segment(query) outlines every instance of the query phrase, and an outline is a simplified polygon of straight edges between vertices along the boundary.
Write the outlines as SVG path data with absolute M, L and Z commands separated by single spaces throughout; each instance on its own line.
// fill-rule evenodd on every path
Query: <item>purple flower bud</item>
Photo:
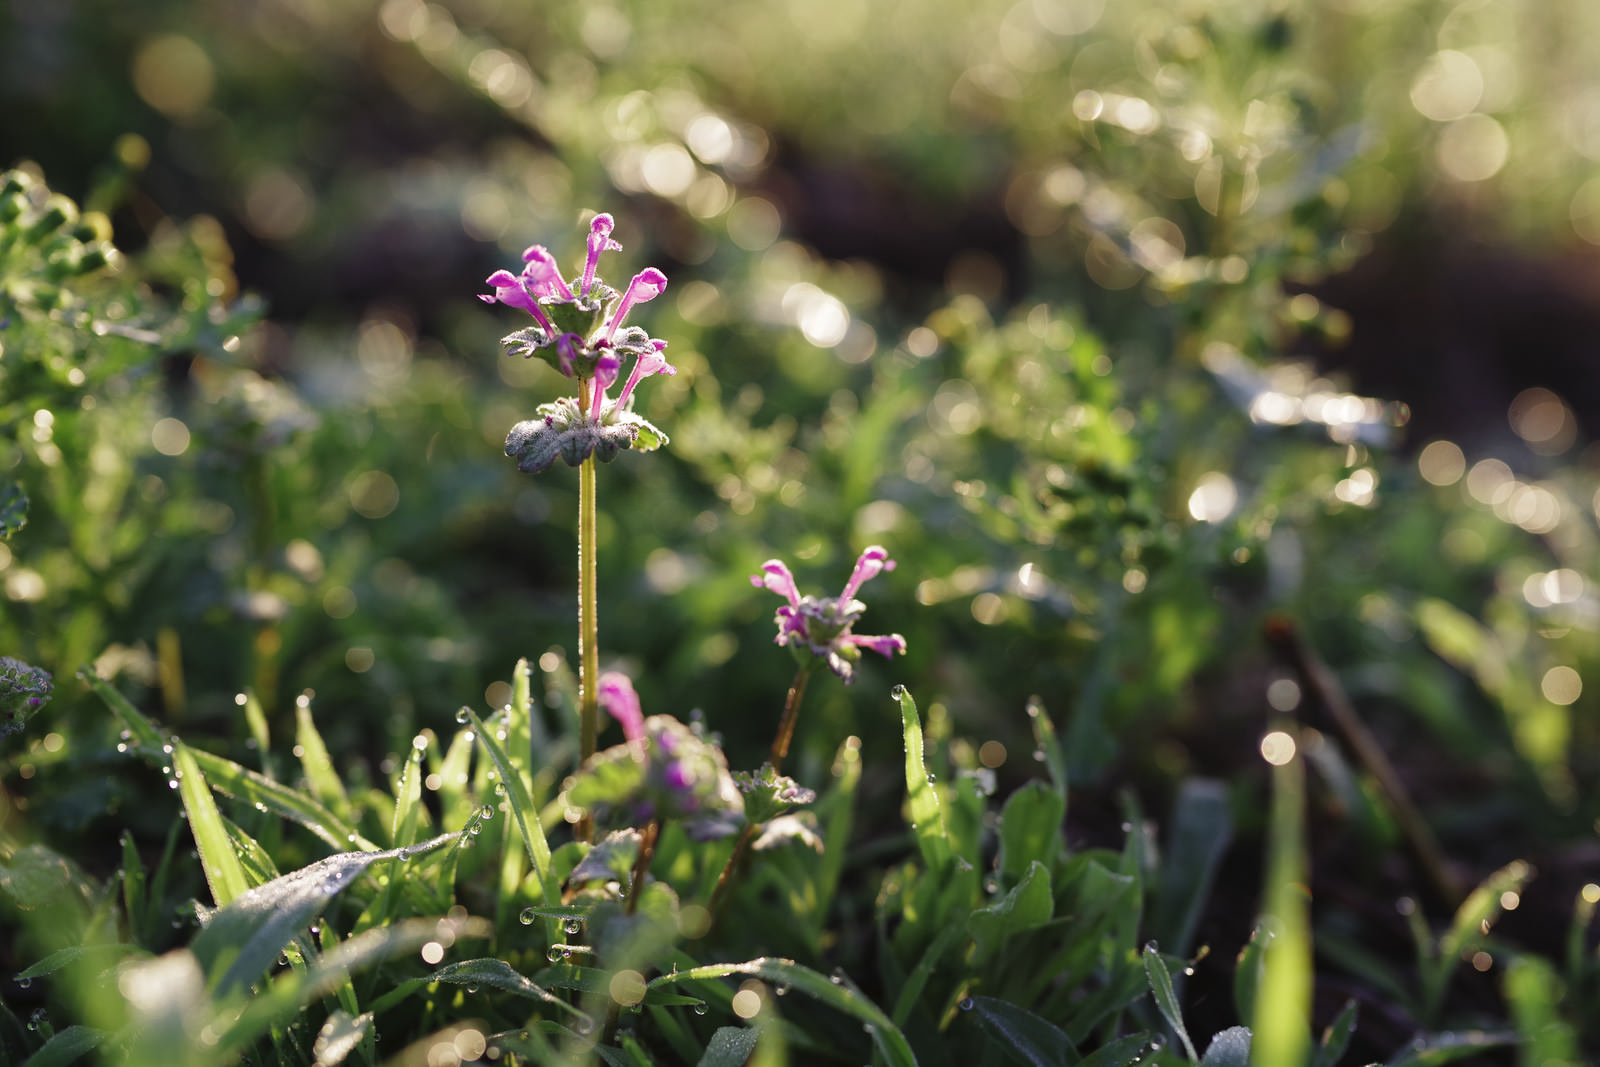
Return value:
M 581 286 L 581 294 L 587 298 L 593 282 L 596 268 L 600 255 L 605 251 L 622 251 L 622 246 L 609 237 L 615 224 L 612 215 L 602 213 L 596 216 L 591 223 L 591 231 L 587 241 L 588 256 Z
M 533 245 L 524 252 L 525 266 L 522 274 L 528 291 L 538 297 L 549 297 L 571 303 L 575 298 L 567 284 L 562 278 L 553 256 L 543 246 Z
M 668 278 L 659 270 L 653 267 L 645 269 L 634 276 L 605 331 L 604 337 L 608 342 L 612 338 L 633 304 L 646 302 L 660 295 L 666 289 Z
M 645 737 L 641 704 L 629 678 L 619 672 L 608 672 L 600 677 L 598 685 L 597 701 L 621 726 L 629 742 L 642 741 Z
M 584 341 L 580 335 L 568 332 L 560 335 L 556 340 L 556 346 L 560 363 L 561 373 L 570 378 L 574 376 L 574 360 L 584 353 Z

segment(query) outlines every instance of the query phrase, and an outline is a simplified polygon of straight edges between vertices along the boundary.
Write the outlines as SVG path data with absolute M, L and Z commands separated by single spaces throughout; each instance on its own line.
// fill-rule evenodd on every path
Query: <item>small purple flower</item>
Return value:
M 614 228 L 614 220 L 610 214 L 603 213 L 598 215 L 591 221 L 591 231 L 586 243 L 588 254 L 580 291 L 583 296 L 587 297 L 594 280 L 595 272 L 600 255 L 605 251 L 621 251 L 623 247 L 609 236 Z
M 867 607 L 854 597 L 863 583 L 895 565 L 883 547 L 874 545 L 862 552 L 840 597 L 801 597 L 792 574 L 783 561 L 772 559 L 763 564 L 760 573 L 751 576 L 751 585 L 777 593 L 789 602 L 774 614 L 778 630 L 774 643 L 789 647 L 803 662 L 807 656 L 823 659 L 847 685 L 853 681 L 854 665 L 864 647 L 887 657 L 907 651 L 905 639 L 899 634 L 873 636 L 853 634 L 851 629 Z
M 605 341 L 611 341 L 619 327 L 634 304 L 648 302 L 663 293 L 667 286 L 667 277 L 659 270 L 652 267 L 645 269 L 634 276 L 622 298 L 605 331 Z
M 644 740 L 643 719 L 640 700 L 629 678 L 619 672 L 608 672 L 599 678 L 597 701 L 619 724 L 629 742 L 639 742 Z

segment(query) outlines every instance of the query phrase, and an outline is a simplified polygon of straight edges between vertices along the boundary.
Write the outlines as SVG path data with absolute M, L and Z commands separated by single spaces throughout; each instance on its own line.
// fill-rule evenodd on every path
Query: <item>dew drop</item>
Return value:
M 466 985 L 465 990 L 468 995 L 476 995 L 479 991 L 479 986 L 475 983 Z
M 786 996 L 789 992 L 791 987 L 786 984 L 775 986 L 774 993 L 778 996 Z
M 592 1032 L 594 1028 L 594 1021 L 586 1016 L 580 1016 L 574 1023 L 573 1029 L 581 1035 L 586 1035 Z
M 467 828 L 470 835 L 475 837 L 481 833 L 482 827 L 479 822 L 473 822 Z
M 970 997 L 964 997 L 959 1003 L 959 1008 L 963 1011 L 970 1011 L 974 1006 L 974 1000 Z
M 531 906 L 522 910 L 519 915 L 519 922 L 525 926 L 529 926 L 533 924 L 536 918 L 536 914 Z
M 455 720 L 458 724 L 463 725 L 467 724 L 470 720 L 471 716 L 470 709 L 464 706 L 455 713 Z
M 933 772 L 929 772 L 926 779 L 928 784 L 932 785 L 936 784 L 936 776 Z
M 31 987 L 33 979 L 24 977 L 25 978 L 16 978 L 16 984 L 19 989 L 27 989 Z
M 692 1005 L 692 1012 L 698 1016 L 703 1016 L 707 1014 L 708 1010 L 708 1006 L 705 1001 L 700 1001 Z
M 564 924 L 564 930 L 569 935 L 578 935 L 582 930 L 583 925 L 581 920 L 576 918 L 568 918 Z
M 550 947 L 547 952 L 547 960 L 551 963 L 560 963 L 570 958 L 570 950 L 567 946 L 558 944 Z
M 891 691 L 891 697 L 895 700 L 902 700 L 906 692 L 904 685 L 896 684 Z

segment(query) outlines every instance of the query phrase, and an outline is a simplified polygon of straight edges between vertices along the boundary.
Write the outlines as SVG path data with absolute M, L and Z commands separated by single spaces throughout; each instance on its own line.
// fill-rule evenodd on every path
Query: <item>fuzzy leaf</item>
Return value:
M 457 839 L 455 834 L 446 834 L 418 846 L 377 852 L 349 852 L 336 854 L 243 893 L 212 915 L 190 946 L 209 978 L 209 984 L 220 995 L 248 986 L 273 965 L 284 946 L 325 909 L 329 902 L 377 861 L 422 855 Z
M 1249 1027 L 1235 1026 L 1221 1031 L 1214 1035 L 1203 1057 L 1200 1061 L 1201 1067 L 1250 1067 L 1251 1033 Z
M 699 1061 L 698 1067 L 743 1067 L 753 1054 L 762 1032 L 761 1026 L 741 1027 L 719 1027 L 713 1034 L 707 1045 L 705 1053 Z
M 1168 969 L 1165 961 L 1154 943 L 1149 943 L 1143 949 L 1143 957 L 1147 978 L 1157 1007 L 1164 1019 L 1180 1040 L 1190 1061 L 1194 1062 L 1198 1057 L 1194 1046 L 1183 1021 L 1181 1008 L 1177 1000 Z

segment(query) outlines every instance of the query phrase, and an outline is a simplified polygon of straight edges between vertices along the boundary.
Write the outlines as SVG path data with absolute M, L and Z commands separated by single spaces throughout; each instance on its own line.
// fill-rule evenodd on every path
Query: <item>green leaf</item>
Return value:
M 272 967 L 284 946 L 325 909 L 329 902 L 377 861 L 419 856 L 454 841 L 458 835 L 448 833 L 420 845 L 386 851 L 338 853 L 243 893 L 212 915 L 190 946 L 207 975 L 209 985 L 219 996 L 247 986 Z
M 1167 966 L 1154 942 L 1146 945 L 1143 951 L 1144 966 L 1149 984 L 1158 1009 L 1169 1026 L 1177 1035 L 1190 1062 L 1198 1061 L 1198 1055 L 1182 1019 L 1181 1008 L 1177 1001 Z
M 419 988 L 438 982 L 460 985 L 488 986 L 525 998 L 539 1001 L 565 1011 L 582 1020 L 589 1020 L 585 1013 L 518 972 L 502 960 L 491 958 L 478 958 L 446 965 L 425 976 L 407 979 L 371 1003 L 369 1011 L 378 1015 L 401 1003 Z
M 1136 1067 L 1147 1062 L 1147 1054 L 1152 1051 L 1153 1036 L 1147 1032 L 1140 1032 L 1113 1040 L 1080 1061 L 1077 1067 Z
M 1528 955 L 1515 958 L 1506 969 L 1503 985 L 1513 1021 L 1523 1040 L 1522 1062 L 1533 1064 L 1580 1063 L 1574 1027 L 1562 1017 L 1558 1007 L 1566 998 L 1566 991 L 1551 965 L 1540 957 Z
M 1338 1067 L 1339 1061 L 1343 1058 L 1356 1027 L 1358 1016 L 1358 1003 L 1352 998 L 1324 1031 L 1320 1045 L 1313 1056 L 1312 1067 Z
M 1502 910 L 1501 898 L 1508 892 L 1520 892 L 1533 873 L 1532 867 L 1519 859 L 1493 873 L 1471 892 L 1456 911 L 1450 927 L 1440 939 L 1436 957 L 1425 966 L 1423 977 L 1425 1015 L 1431 1019 L 1441 1004 L 1450 975 L 1461 959 L 1470 956 L 1472 947 L 1482 942 L 1484 928 L 1498 917 Z
M 1039 698 L 1031 697 L 1026 707 L 1035 741 L 1037 751 L 1043 754 L 1053 788 L 1061 800 L 1064 812 L 1068 797 L 1068 770 L 1066 757 L 1052 721 Z
M 282 817 L 298 823 L 336 849 L 345 849 L 353 845 L 362 850 L 375 850 L 377 846 L 356 832 L 354 828 L 312 797 L 267 778 L 228 759 L 197 749 L 191 749 L 191 755 L 204 772 L 211 789 L 252 804 L 259 804 Z
M 1005 801 L 999 829 L 1000 845 L 998 863 L 1003 885 L 1015 885 L 1023 876 L 1032 861 L 1042 862 L 1047 868 L 1054 869 L 1062 844 L 1061 830 L 1066 810 L 1066 799 L 1042 782 L 1033 780 L 1018 789 Z
M 905 749 L 905 771 L 910 815 L 918 845 L 928 870 L 934 873 L 944 872 L 952 863 L 952 852 L 937 793 L 929 777 L 924 758 L 921 722 L 915 702 L 904 686 L 896 685 L 890 694 L 899 704 L 902 712 Z
M 926 985 L 934 970 L 947 952 L 966 937 L 966 930 L 962 924 L 952 923 L 943 928 L 923 954 L 917 965 L 901 984 L 899 994 L 894 1005 L 893 1018 L 897 1025 L 903 1025 L 921 998 Z
M 981 963 L 994 959 L 1010 938 L 1049 923 L 1053 913 L 1053 900 L 1050 871 L 1042 864 L 1035 860 L 1019 883 L 993 904 L 973 911 L 968 920 L 967 927 L 975 943 L 974 963 Z
M 119 943 L 107 943 L 94 945 L 70 946 L 51 953 L 13 976 L 13 981 L 25 981 L 47 976 L 82 959 L 104 959 L 97 969 L 106 970 L 117 960 L 130 955 L 145 955 L 144 950 L 134 945 Z
M 1168 839 L 1148 926 L 1153 938 L 1180 957 L 1189 955 L 1199 914 L 1210 898 L 1216 872 L 1232 838 L 1232 824 L 1224 784 L 1211 779 L 1189 778 L 1181 784 L 1169 824 Z
M 1265 950 L 1272 936 L 1265 924 L 1258 922 L 1248 942 L 1241 950 L 1237 958 L 1234 979 L 1234 992 L 1235 1010 L 1240 1018 L 1254 1019 L 1260 987 L 1265 973 Z
M 56 1033 L 32 1056 L 26 1062 L 24 1067 L 63 1067 L 74 1062 L 102 1044 L 108 1035 L 103 1031 L 80 1025 L 72 1025 Z
M 501 782 L 505 786 L 506 799 L 528 855 L 543 888 L 545 902 L 560 900 L 560 887 L 554 876 L 551 860 L 551 852 L 535 805 L 521 771 L 513 765 L 503 748 L 475 713 L 467 709 L 475 736 L 494 764 Z
M 174 741 L 171 754 L 173 771 L 206 879 L 216 904 L 221 908 L 246 892 L 250 885 L 206 780 L 188 745 Z
M 762 1026 L 738 1027 L 719 1027 L 713 1034 L 703 1055 L 698 1062 L 698 1067 L 743 1067 L 753 1054 L 762 1032 Z
M 342 1009 L 331 1013 L 322 1026 L 313 1044 L 313 1051 L 316 1056 L 315 1067 L 334 1067 L 345 1060 L 371 1032 L 374 1016 L 371 1012 L 354 1015 Z
M 1431 1067 L 1479 1056 L 1486 1050 L 1514 1046 L 1520 1043 L 1518 1035 L 1510 1031 L 1473 1031 L 1437 1033 L 1418 1038 L 1406 1046 L 1399 1057 L 1391 1061 L 1386 1067 Z
M 250 997 L 242 1012 L 235 1005 L 219 1005 L 215 1028 L 223 1033 L 213 1061 L 232 1062 L 228 1054 L 240 1050 L 274 1026 L 281 1026 L 301 1013 L 307 1003 L 336 992 L 354 972 L 383 961 L 418 951 L 425 943 L 438 938 L 442 922 L 450 924 L 458 943 L 465 938 L 486 938 L 493 935 L 493 925 L 482 919 L 453 920 L 416 918 L 365 931 L 342 942 L 306 968 L 287 971 L 266 983 L 263 991 Z
M 309 701 L 296 703 L 296 748 L 311 791 L 319 801 L 333 810 L 344 812 L 349 810 L 349 801 L 343 783 L 336 771 L 323 741 L 314 724 Z
M 916 1059 L 905 1037 L 888 1016 L 858 990 L 842 982 L 835 982 L 817 972 L 788 959 L 764 957 L 742 963 L 704 965 L 659 976 L 648 983 L 652 989 L 687 981 L 719 978 L 737 974 L 748 974 L 804 993 L 826 1005 L 860 1020 L 867 1026 L 879 1051 L 892 1067 L 915 1067 Z
M 85 681 L 102 701 L 126 724 L 137 746 L 150 750 L 159 750 L 166 742 L 166 738 L 151 721 L 136 709 L 121 692 L 100 677 L 90 668 L 85 667 L 78 672 L 79 678 Z
M 1252 1035 L 1249 1027 L 1235 1026 L 1221 1031 L 1214 1035 L 1200 1063 L 1202 1067 L 1250 1067 L 1250 1055 Z
M 987 996 L 975 996 L 962 1004 L 990 1035 L 1002 1043 L 1006 1051 L 1033 1067 L 1062 1067 L 1080 1062 L 1079 1054 L 1066 1034 L 1053 1024 L 1007 1001 Z

